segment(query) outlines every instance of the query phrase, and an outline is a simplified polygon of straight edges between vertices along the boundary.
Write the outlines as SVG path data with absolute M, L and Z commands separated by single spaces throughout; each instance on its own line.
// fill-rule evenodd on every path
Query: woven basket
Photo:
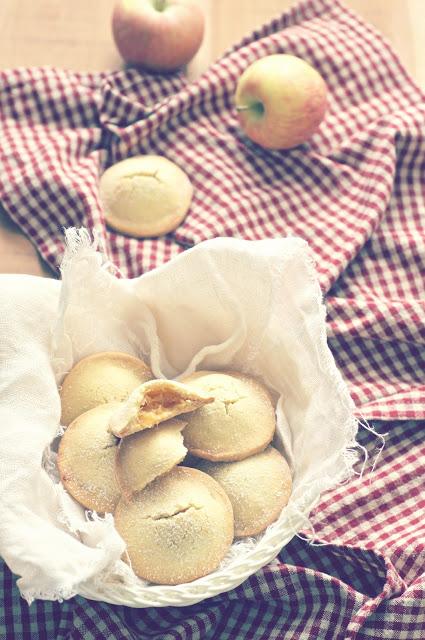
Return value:
M 297 239 L 251 243 L 229 239 L 218 239 L 203 243 L 173 260 L 160 269 L 127 284 L 127 292 L 132 289 L 139 299 L 149 298 L 149 289 L 156 297 L 176 295 L 176 305 L 181 297 L 188 301 L 193 294 L 191 279 L 197 277 L 203 282 L 205 299 L 198 301 L 206 310 L 199 312 L 200 322 L 205 313 L 213 314 L 214 310 L 212 299 L 218 283 L 222 292 L 219 296 L 221 305 L 223 299 L 233 306 L 238 302 L 247 325 L 254 324 L 257 320 L 252 300 L 244 288 L 245 279 L 252 281 L 257 278 L 263 289 L 270 280 L 272 295 L 267 313 L 275 318 L 269 322 L 268 333 L 281 331 L 279 318 L 291 313 L 291 304 L 295 314 L 308 308 L 311 317 L 303 328 L 299 326 L 295 316 L 285 331 L 293 331 L 292 341 L 299 343 L 298 350 L 313 353 L 313 368 L 317 367 L 315 392 L 323 396 L 322 408 L 313 409 L 313 415 L 306 419 L 305 429 L 315 420 L 322 421 L 323 437 L 328 444 L 315 449 L 314 443 L 312 453 L 319 460 L 322 455 L 322 472 L 317 468 L 308 481 L 298 486 L 296 481 L 292 496 L 278 519 L 261 535 L 246 542 L 238 542 L 218 570 L 193 582 L 176 586 L 159 586 L 138 581 L 131 585 L 121 582 L 118 575 L 111 580 L 101 578 L 79 585 L 78 592 L 87 598 L 135 607 L 185 606 L 233 589 L 276 557 L 284 546 L 302 529 L 308 526 L 310 512 L 319 499 L 322 491 L 334 486 L 351 472 L 353 457 L 347 450 L 353 447 L 356 424 L 352 414 L 352 406 L 347 389 L 341 378 L 326 344 L 326 329 L 321 294 L 305 243 Z M 270 372 L 258 370 L 258 348 L 246 347 L 246 360 L 230 359 L 231 367 L 267 380 Z M 80 279 L 75 274 L 81 242 L 77 240 L 70 251 L 71 257 L 64 271 L 64 279 L 69 290 L 78 289 Z M 291 429 L 281 411 L 277 421 L 277 435 L 275 445 L 288 460 L 289 446 L 287 429 Z M 299 292 L 294 293 L 294 300 L 290 300 L 292 286 L 287 280 L 301 278 L 298 284 L 306 290 L 298 298 Z M 90 278 L 92 283 L 96 281 L 96 270 L 100 272 L 101 267 L 94 262 Z M 137 290 L 146 278 L 153 278 L 156 284 Z M 113 284 L 116 289 L 113 305 L 119 298 L 121 284 L 114 279 Z M 231 274 L 227 260 L 231 265 L 237 256 L 238 272 Z M 178 283 L 179 291 L 170 293 L 169 278 Z M 332 439 L 335 434 L 338 449 L 332 449 Z M 176 371 L 167 370 L 166 377 L 175 377 Z M 262 337 L 262 346 L 266 349 L 267 335 Z M 90 297 L 87 302 L 89 315 L 92 303 Z M 287 260 L 287 276 L 282 266 Z M 281 357 L 276 346 L 276 360 Z M 267 349 L 274 351 L 273 343 Z M 229 288 L 226 292 L 226 280 Z
M 79 586 L 79 594 L 87 598 L 105 602 L 133 607 L 187 606 L 228 591 L 238 586 L 253 574 L 266 565 L 278 555 L 281 550 L 305 524 L 309 512 L 306 508 L 305 518 L 299 513 L 297 522 L 296 517 L 292 518 L 290 527 L 285 509 L 280 518 L 255 545 L 253 549 L 249 551 L 229 568 L 218 570 L 209 575 L 190 583 L 175 586 L 141 585 L 129 586 L 120 584 L 116 582 L 111 583 L 105 582 L 94 584 L 84 584 Z
M 11 535 L 3 541 L 2 554 L 13 571 L 21 576 L 17 585 L 29 603 L 35 598 L 54 599 L 70 597 L 76 593 L 91 599 L 135 607 L 190 605 L 234 588 L 271 561 L 298 532 L 308 527 L 309 515 L 323 493 L 351 475 L 357 427 L 349 394 L 326 343 L 325 312 L 317 279 L 305 241 L 295 238 L 250 242 L 226 237 L 208 241 L 188 250 L 161 267 L 132 280 L 118 279 L 85 230 L 67 232 L 68 247 L 62 267 L 62 283 L 41 279 L 11 280 L 5 290 L 3 351 L 8 362 L 9 390 L 3 401 L 4 429 L 0 452 L 0 465 L 9 484 L 7 500 L 0 504 Z M 280 517 L 260 536 L 235 542 L 218 570 L 190 583 L 174 586 L 157 586 L 138 579 L 121 559 L 123 544 L 113 526 L 112 517 L 87 519 L 83 508 L 74 502 L 44 463 L 55 460 L 54 448 L 46 447 L 57 429 L 61 408 L 57 388 L 74 363 L 89 354 L 109 350 L 125 352 L 148 359 L 155 377 L 175 378 L 198 369 L 234 370 L 258 377 L 268 386 L 276 400 L 276 446 L 289 461 L 293 478 L 292 494 Z M 44 450 L 43 469 L 38 465 Z M 25 477 L 18 471 L 24 465 Z M 24 557 L 18 550 L 28 550 Z

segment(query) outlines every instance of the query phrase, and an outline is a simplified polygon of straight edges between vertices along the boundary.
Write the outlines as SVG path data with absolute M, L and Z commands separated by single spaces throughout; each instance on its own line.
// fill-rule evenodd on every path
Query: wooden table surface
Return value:
M 114 0 L 101 0 L 97 2 L 85 0 L 0 0 L 0 68 L 48 64 L 76 70 L 89 71 L 119 69 L 121 64 L 110 33 L 110 17 Z M 407 69 L 418 84 L 425 88 L 425 0 L 346 0 L 346 4 L 378 28 L 391 42 Z M 248 0 L 198 0 L 204 9 L 207 20 L 207 27 L 203 45 L 188 69 L 190 76 L 195 78 L 229 46 L 251 30 L 294 4 L 294 0 L 264 0 L 260 2 Z M 41 262 L 34 247 L 0 209 L 0 272 L 51 275 Z

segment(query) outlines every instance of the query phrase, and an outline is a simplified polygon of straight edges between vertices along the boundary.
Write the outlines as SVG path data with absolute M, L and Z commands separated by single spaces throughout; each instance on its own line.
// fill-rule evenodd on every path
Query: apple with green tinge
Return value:
M 112 17 L 112 30 L 115 42 L 120 53 L 125 61 L 138 64 L 149 70 L 160 71 L 172 71 L 188 63 L 199 49 L 203 38 L 204 28 L 204 15 L 197 2 L 190 0 L 118 0 L 115 5 Z
M 235 96 L 235 102 L 241 127 L 249 138 L 263 147 L 270 149 L 289 149 L 307 141 L 317 130 L 324 117 L 327 106 L 327 89 L 325 81 L 312 66 L 300 58 L 287 54 L 275 54 L 257 60 L 246 69 L 239 80 Z

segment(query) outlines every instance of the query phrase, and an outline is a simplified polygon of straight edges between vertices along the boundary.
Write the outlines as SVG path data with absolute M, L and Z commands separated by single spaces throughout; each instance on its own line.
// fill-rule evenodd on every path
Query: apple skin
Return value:
M 289 149 L 306 141 L 317 131 L 327 109 L 327 89 L 325 81 L 312 66 L 300 58 L 287 54 L 274 54 L 257 60 L 246 69 L 239 80 L 235 96 L 235 102 L 241 127 L 249 138 L 263 147 L 270 149 Z
M 172 71 L 188 63 L 198 50 L 202 42 L 204 31 L 204 15 L 198 4 L 191 0 L 118 0 L 115 4 L 112 16 L 112 31 L 117 48 L 125 61 L 138 64 L 149 70 L 158 71 Z

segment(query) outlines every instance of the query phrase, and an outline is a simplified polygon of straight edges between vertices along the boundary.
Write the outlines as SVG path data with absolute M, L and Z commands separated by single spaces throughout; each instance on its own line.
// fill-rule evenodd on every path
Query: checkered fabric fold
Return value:
M 105 638 L 223 639 L 227 638 L 334 639 L 392 638 L 414 640 L 425 638 L 425 498 L 423 489 L 425 474 L 425 181 L 425 105 L 423 93 L 414 85 L 383 38 L 335 0 L 306 0 L 234 46 L 196 82 L 190 84 L 183 75 L 159 76 L 132 70 L 107 74 L 81 74 L 49 68 L 0 71 L 0 201 L 52 268 L 57 268 L 64 250 L 62 227 L 82 225 L 97 232 L 108 256 L 128 278 L 158 266 L 192 245 L 215 236 L 235 236 L 251 239 L 297 235 L 309 241 L 327 304 L 330 347 L 349 385 L 359 413 L 388 432 L 386 448 L 374 474 L 359 477 L 325 496 L 313 519 L 318 546 L 296 538 L 282 552 L 279 558 L 234 591 L 189 608 L 134 610 L 76 599 L 63 603 L 35 602 L 30 608 L 20 599 L 9 570 L 3 567 L 3 607 L 0 611 L 0 638 Z M 314 64 L 329 86 L 329 111 L 320 130 L 310 143 L 286 152 L 265 151 L 246 140 L 239 129 L 232 101 L 235 85 L 242 71 L 257 58 L 280 52 L 296 54 Z M 107 229 L 98 195 L 98 174 L 112 163 L 139 152 L 165 155 L 186 170 L 196 193 L 187 218 L 174 233 L 158 239 L 136 240 Z M 373 458 L 376 441 L 365 429 L 360 439 Z

